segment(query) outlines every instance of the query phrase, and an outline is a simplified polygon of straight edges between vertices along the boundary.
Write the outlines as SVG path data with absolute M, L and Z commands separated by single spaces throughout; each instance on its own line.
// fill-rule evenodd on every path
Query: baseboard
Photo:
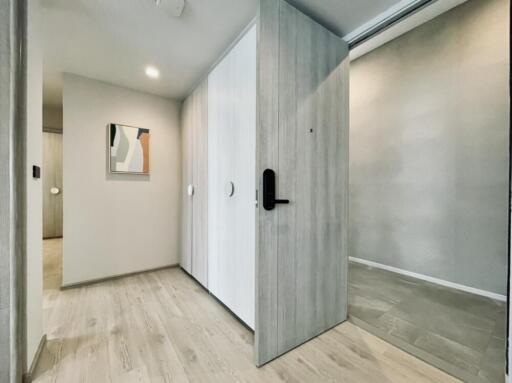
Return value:
M 179 264 L 172 264 L 170 265 L 162 266 L 156 268 L 146 269 L 139 271 L 121 274 L 105 277 L 83 281 L 75 283 L 68 284 L 64 284 L 61 286 L 61 290 L 65 290 L 82 287 L 94 284 L 110 281 L 123 278 L 137 275 L 152 272 L 154 272 L 167 269 L 176 268 L 180 267 Z
M 46 334 L 44 334 L 41 339 L 28 372 L 24 374 L 23 381 L 24 383 L 28 383 L 32 382 L 34 375 L 35 372 L 41 357 L 43 351 L 46 344 L 47 338 Z
M 503 302 L 507 302 L 507 296 L 475 288 L 429 276 L 389 266 L 375 262 L 353 257 L 349 257 L 349 260 L 358 263 L 377 268 L 389 271 L 422 280 L 439 285 L 486 297 Z

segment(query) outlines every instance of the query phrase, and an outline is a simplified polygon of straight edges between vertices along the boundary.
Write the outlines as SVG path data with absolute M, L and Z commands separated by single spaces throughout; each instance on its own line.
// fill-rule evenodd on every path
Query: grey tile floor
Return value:
M 365 327 L 376 329 L 376 335 L 383 334 L 387 340 L 434 364 L 439 361 L 439 367 L 466 381 L 497 383 L 504 383 L 506 323 L 506 303 L 430 283 L 391 272 L 350 262 L 349 271 L 349 316 L 365 323 Z

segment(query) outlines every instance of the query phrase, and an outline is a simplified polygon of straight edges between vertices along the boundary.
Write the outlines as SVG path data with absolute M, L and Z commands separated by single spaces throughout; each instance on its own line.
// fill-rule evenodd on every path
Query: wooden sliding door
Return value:
M 259 366 L 342 322 L 347 318 L 347 237 L 348 217 L 347 210 L 348 188 L 348 48 L 345 42 L 282 0 L 261 0 L 259 19 L 259 46 L 257 152 L 257 171 L 260 197 L 263 192 L 262 176 L 264 169 L 272 169 L 276 175 L 276 198 L 289 199 L 289 204 L 279 204 L 272 210 L 267 210 L 259 203 L 257 226 L 257 274 L 255 359 Z
M 189 273 L 206 288 L 208 284 L 208 272 L 207 268 L 208 260 L 207 247 L 208 181 L 207 177 L 208 163 L 208 107 L 207 103 L 208 87 L 207 81 L 203 81 L 183 103 L 181 116 L 182 154 L 183 169 L 182 182 L 182 222 L 181 267 Z
M 182 195 L 181 231 L 180 266 L 191 275 L 192 273 L 192 237 L 193 229 L 192 225 L 193 201 L 193 140 L 192 111 L 193 97 L 191 94 L 183 103 L 181 111 L 181 138 L 182 160 Z
M 208 115 L 208 86 L 207 81 L 203 81 L 197 88 L 192 95 L 192 107 L 194 111 L 192 114 L 192 124 L 193 128 L 192 143 L 193 156 L 192 167 L 193 202 L 192 215 L 192 274 L 204 287 L 208 287 L 208 241 L 207 237 L 208 223 Z

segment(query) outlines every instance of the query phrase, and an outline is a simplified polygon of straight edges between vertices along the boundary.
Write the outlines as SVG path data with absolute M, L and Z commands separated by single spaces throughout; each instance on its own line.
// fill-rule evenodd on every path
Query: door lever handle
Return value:
M 275 184 L 275 172 L 271 169 L 266 169 L 263 173 L 263 206 L 265 210 L 273 210 L 276 204 L 288 204 L 291 202 L 287 199 L 276 199 Z

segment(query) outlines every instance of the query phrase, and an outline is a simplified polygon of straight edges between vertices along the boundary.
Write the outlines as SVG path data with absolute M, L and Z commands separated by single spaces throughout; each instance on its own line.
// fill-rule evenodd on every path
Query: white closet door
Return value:
M 206 288 L 207 286 L 207 197 L 208 193 L 207 174 L 208 161 L 207 152 L 207 82 L 203 81 L 185 101 L 182 108 L 182 146 L 183 168 L 182 203 L 182 237 L 181 266 Z
M 255 189 L 256 93 L 256 28 L 252 27 L 247 33 L 211 73 L 208 79 L 208 173 L 209 194 L 208 203 L 208 289 L 250 327 L 254 329 L 255 303 Z
M 207 83 L 205 80 L 191 95 L 193 102 L 193 111 L 192 115 L 193 125 L 192 143 L 193 153 L 193 185 L 194 189 L 192 213 L 192 225 L 193 229 L 192 238 L 192 274 L 203 286 L 207 287 L 207 282 L 208 278 L 207 271 L 207 213 L 208 181 L 207 176 L 208 158 L 207 154 L 208 150 L 207 143 L 208 139 L 207 128 Z

